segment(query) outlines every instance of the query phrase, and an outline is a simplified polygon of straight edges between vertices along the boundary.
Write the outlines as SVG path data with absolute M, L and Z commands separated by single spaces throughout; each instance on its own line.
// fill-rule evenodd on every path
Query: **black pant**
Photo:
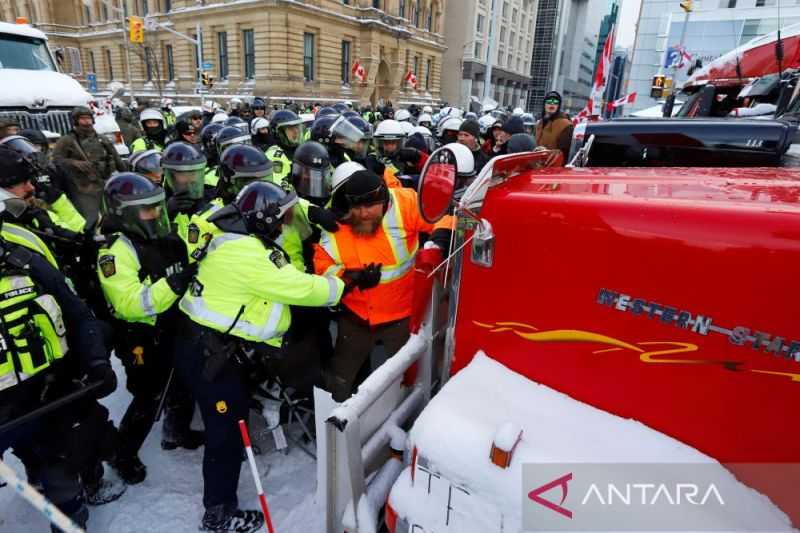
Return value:
M 121 458 L 136 456 L 153 426 L 161 398 L 173 367 L 174 355 L 173 336 L 164 334 L 158 334 L 156 328 L 137 328 L 132 330 L 123 329 L 116 340 L 115 353 L 121 360 L 126 372 L 126 387 L 133 397 L 120 423 L 118 456 Z M 165 402 L 165 417 L 163 434 L 164 440 L 177 441 L 182 434 L 189 431 L 194 404 L 190 393 L 179 380 L 173 377 Z
M 176 374 L 191 391 L 202 415 L 205 428 L 205 444 L 203 462 L 204 491 L 203 502 L 206 508 L 222 504 L 238 505 L 237 492 L 242 458 L 243 446 L 237 421 L 246 419 L 249 407 L 248 387 L 245 374 L 240 366 L 232 360 L 227 361 L 213 380 L 209 381 L 203 377 L 204 355 L 204 332 L 210 331 L 188 320 L 183 320 L 176 338 Z
M 338 332 L 334 355 L 328 364 L 326 375 L 327 386 L 336 401 L 341 402 L 350 397 L 359 383 L 364 380 L 359 377 L 370 373 L 362 371 L 370 366 L 370 356 L 374 347 L 378 344 L 383 345 L 389 358 L 394 354 L 407 342 L 409 335 L 409 320 L 405 319 L 375 326 L 370 326 L 351 312 L 343 310 L 338 319 Z

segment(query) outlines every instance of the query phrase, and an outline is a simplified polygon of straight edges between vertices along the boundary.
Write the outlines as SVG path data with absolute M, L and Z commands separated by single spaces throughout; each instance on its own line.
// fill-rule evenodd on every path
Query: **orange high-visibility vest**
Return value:
M 316 272 L 321 274 L 343 276 L 346 270 L 360 270 L 370 263 L 382 264 L 380 285 L 364 291 L 355 288 L 342 299 L 342 303 L 351 311 L 373 326 L 410 317 L 413 288 L 413 271 L 416 253 L 419 246 L 419 232 L 432 232 L 433 227 L 422 219 L 418 211 L 416 191 L 407 188 L 389 189 L 390 201 L 381 225 L 373 236 L 356 236 L 349 225 L 341 224 L 339 230 L 334 233 L 323 231 L 319 243 L 315 245 L 314 263 Z
M 392 168 L 386 165 L 384 172 L 383 177 L 387 187 L 391 189 L 396 188 L 401 188 L 402 184 L 396 176 L 396 171 Z

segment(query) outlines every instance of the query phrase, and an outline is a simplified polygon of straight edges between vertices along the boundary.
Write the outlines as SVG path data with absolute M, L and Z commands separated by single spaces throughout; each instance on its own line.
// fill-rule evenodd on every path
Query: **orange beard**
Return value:
M 382 217 L 374 219 L 359 219 L 351 221 L 351 225 L 353 233 L 358 236 L 370 236 L 376 233 L 382 221 Z

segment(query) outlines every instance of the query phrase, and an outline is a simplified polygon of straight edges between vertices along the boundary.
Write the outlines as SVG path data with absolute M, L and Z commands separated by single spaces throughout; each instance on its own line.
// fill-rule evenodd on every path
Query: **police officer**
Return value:
M 87 226 L 86 221 L 77 210 L 62 189 L 68 180 L 61 170 L 47 161 L 46 153 L 42 151 L 41 145 L 36 145 L 23 136 L 11 136 L 0 141 L 0 146 L 9 148 L 20 154 L 30 165 L 34 174 L 34 180 L 17 183 L 0 183 L 0 187 L 25 200 L 29 206 L 27 213 L 31 216 L 30 221 L 35 228 L 44 230 L 53 226 L 77 233 L 83 232 Z M 41 132 L 34 130 L 24 130 L 30 136 L 39 142 L 48 143 Z
M 250 126 L 252 131 L 252 125 L 255 120 L 259 118 L 267 119 L 267 107 L 266 103 L 264 99 L 260 97 L 255 97 L 251 106 L 253 116 L 250 122 Z
M 204 181 L 207 188 L 212 189 L 216 187 L 218 182 L 217 168 L 219 163 L 219 154 L 216 147 L 216 135 L 223 129 L 223 125 L 214 123 L 207 125 L 202 129 L 201 136 L 201 141 L 207 161 L 207 167 L 204 176 Z
M 203 466 L 205 515 L 200 530 L 222 532 L 250 532 L 262 527 L 261 512 L 239 510 L 236 494 L 241 466 L 242 444 L 237 422 L 247 417 L 249 403 L 248 382 L 264 380 L 264 366 L 281 355 L 282 336 L 290 326 L 289 305 L 322 306 L 334 305 L 342 295 L 344 284 L 340 279 L 303 273 L 292 267 L 285 253 L 276 243 L 285 215 L 297 202 L 296 196 L 271 183 L 251 183 L 241 191 L 235 202 L 217 213 L 210 220 L 223 232 L 212 240 L 207 256 L 200 262 L 199 270 L 189 289 L 180 302 L 180 308 L 187 317 L 178 335 L 176 367 L 181 378 L 192 388 L 202 414 L 206 432 L 206 443 Z
M 251 136 L 252 144 L 266 153 L 267 150 L 274 144 L 274 140 L 271 134 L 268 120 L 264 118 L 256 118 L 251 121 Z
M 125 165 L 109 140 L 95 133 L 93 112 L 87 107 L 80 106 L 71 111 L 73 130 L 60 138 L 53 149 L 53 161 L 64 170 L 75 187 L 74 194 L 69 189 L 65 192 L 73 194 L 70 199 L 90 225 L 97 221 L 104 182 L 115 172 L 126 170 Z
M 190 219 L 204 204 L 204 174 L 206 167 L 206 159 L 204 155 L 188 143 L 177 142 L 168 146 L 164 152 L 161 163 L 164 170 L 165 188 L 168 196 L 166 206 L 169 219 L 176 227 L 177 235 L 186 242 L 188 238 Z
M 175 321 L 175 303 L 184 292 L 195 270 L 189 266 L 185 244 L 171 230 L 166 210 L 164 190 L 143 176 L 133 173 L 121 173 L 109 180 L 105 187 L 103 207 L 103 231 L 109 235 L 106 244 L 98 253 L 97 273 L 103 293 L 116 320 L 114 337 L 115 353 L 121 360 L 126 370 L 127 386 L 133 397 L 120 423 L 118 452 L 113 464 L 120 477 L 130 484 L 140 483 L 146 476 L 146 468 L 139 458 L 138 453 L 152 426 L 172 368 L 172 331 Z M 180 446 L 195 450 L 202 442 L 202 435 L 189 429 L 193 406 L 190 398 L 182 389 L 183 403 L 176 402 L 177 409 L 168 409 L 161 446 L 168 450 Z M 171 386 L 169 393 L 175 396 L 176 387 Z
M 219 181 L 215 190 L 215 197 L 197 213 L 191 217 L 187 233 L 187 242 L 190 254 L 194 255 L 199 248 L 205 249 L 212 238 L 220 232 L 219 228 L 208 220 L 216 211 L 232 202 L 240 191 L 248 184 L 254 181 L 266 181 L 271 182 L 273 178 L 273 170 L 272 163 L 263 152 L 252 146 L 242 145 L 234 145 L 228 147 L 223 154 L 219 167 Z
M 0 237 L 0 292 L 7 295 L 0 304 L 0 315 L 4 315 L 1 332 L 4 350 L 0 360 L 0 424 L 4 424 L 37 410 L 66 395 L 76 391 L 73 376 L 86 375 L 84 382 L 92 383 L 93 390 L 86 393 L 99 398 L 110 395 L 116 387 L 116 378 L 110 366 L 102 326 L 67 284 L 65 277 L 42 256 Z M 82 450 L 75 445 L 76 427 L 82 426 L 85 409 L 82 399 L 64 408 L 42 413 L 28 422 L 0 434 L 0 455 L 9 448 L 39 477 L 45 496 L 78 524 L 84 527 L 89 517 L 80 477 L 85 473 L 76 457 Z M 30 174 L 30 166 L 17 154 L 4 148 L 0 153 L 0 178 Z M 0 210 L 25 208 L 25 203 L 18 198 L 12 197 L 0 203 Z
M 157 185 L 161 185 L 163 178 L 163 170 L 161 166 L 162 154 L 158 150 L 152 149 L 138 152 L 132 155 L 129 160 L 131 171 L 146 177 L 152 182 Z
M 281 183 L 283 187 L 287 188 L 291 167 L 291 163 L 295 150 L 302 142 L 304 138 L 304 128 L 302 120 L 292 111 L 285 109 L 274 112 L 270 119 L 270 125 L 277 144 L 267 149 L 267 157 L 272 161 L 274 170 L 274 180 Z
M 162 151 L 165 145 L 167 132 L 165 119 L 161 112 L 152 108 L 143 110 L 140 116 L 140 122 L 145 135 L 135 140 L 131 146 L 131 152 L 134 153 L 140 151 L 151 149 Z

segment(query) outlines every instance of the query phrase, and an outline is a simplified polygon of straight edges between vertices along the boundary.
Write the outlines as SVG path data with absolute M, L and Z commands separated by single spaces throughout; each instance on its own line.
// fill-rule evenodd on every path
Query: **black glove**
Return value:
M 194 209 L 197 200 L 191 198 L 188 191 L 182 191 L 171 196 L 167 202 L 167 210 L 170 220 L 174 219 L 179 213 L 191 214 Z
M 344 274 L 350 280 L 346 287 L 346 292 L 348 292 L 354 288 L 359 288 L 360 290 L 364 290 L 372 288 L 378 285 L 381 279 L 381 272 L 382 264 L 369 263 L 363 270 L 348 271 Z
M 196 275 L 198 268 L 198 263 L 194 262 L 184 267 L 182 271 L 169 275 L 166 279 L 171 290 L 177 295 L 183 295 L 187 289 L 192 279 Z
M 99 399 L 107 396 L 114 392 L 117 386 L 117 378 L 110 364 L 106 363 L 103 363 L 91 368 L 88 373 L 88 378 L 90 383 L 101 381 L 103 382 L 95 392 L 95 396 Z
M 308 217 L 310 222 L 321 227 L 329 232 L 338 232 L 339 226 L 337 222 L 335 213 L 329 209 L 321 208 L 317 206 L 311 205 L 308 210 Z
M 413 148 L 407 147 L 399 150 L 398 155 L 398 161 L 414 164 L 418 162 L 421 156 L 419 150 Z
M 54 204 L 63 193 L 63 191 L 54 184 L 49 175 L 41 175 L 35 179 L 35 183 L 36 195 L 49 204 Z

